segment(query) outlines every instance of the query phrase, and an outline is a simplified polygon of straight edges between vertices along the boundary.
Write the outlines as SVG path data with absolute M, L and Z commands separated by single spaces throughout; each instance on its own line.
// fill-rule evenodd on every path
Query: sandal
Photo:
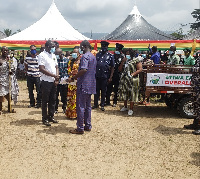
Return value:
M 145 106 L 149 106 L 150 104 L 150 102 L 146 102 Z

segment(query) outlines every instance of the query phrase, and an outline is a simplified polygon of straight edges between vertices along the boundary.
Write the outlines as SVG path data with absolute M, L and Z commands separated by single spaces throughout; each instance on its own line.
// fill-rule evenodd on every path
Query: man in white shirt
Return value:
M 57 60 L 55 54 L 55 45 L 53 41 L 49 40 L 45 43 L 45 50 L 38 55 L 38 61 L 39 67 L 41 74 L 40 80 L 41 80 L 42 101 L 42 120 L 43 124 L 47 126 L 51 126 L 52 125 L 48 122 L 59 123 L 54 118 L 55 107 L 56 95 L 57 84 L 59 83 L 59 73 Z M 47 110 L 47 103 L 48 105 L 48 113 Z

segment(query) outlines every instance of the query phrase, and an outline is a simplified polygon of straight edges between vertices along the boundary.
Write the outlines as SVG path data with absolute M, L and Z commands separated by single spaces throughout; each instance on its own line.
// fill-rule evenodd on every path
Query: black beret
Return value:
M 124 46 L 122 44 L 116 43 L 116 49 L 121 50 L 122 50 Z
M 100 41 L 101 45 L 103 45 L 108 46 L 110 43 L 106 41 L 101 41 L 101 43 Z
M 157 46 L 153 46 L 152 49 L 153 50 L 157 51 Z

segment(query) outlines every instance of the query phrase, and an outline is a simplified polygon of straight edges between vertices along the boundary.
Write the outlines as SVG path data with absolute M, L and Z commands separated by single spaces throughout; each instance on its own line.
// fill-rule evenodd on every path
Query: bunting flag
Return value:
M 123 44 L 124 46 L 124 48 L 131 48 L 141 50 L 148 50 L 149 43 L 150 44 L 152 48 L 152 46 L 157 46 L 158 50 L 169 50 L 170 46 L 176 46 L 177 51 L 178 50 L 182 50 L 186 48 L 192 49 L 192 47 L 196 46 L 196 50 L 199 50 L 200 48 L 200 40 L 172 40 L 154 41 L 131 41 L 123 40 L 125 41 L 108 40 L 109 44 L 109 50 L 115 50 L 115 44 L 118 43 Z M 101 46 L 100 41 L 96 41 L 97 45 L 96 44 L 98 50 Z
M 110 43 L 108 50 L 113 51 L 115 50 L 115 44 L 118 43 L 123 44 L 125 49 L 126 48 L 131 48 L 141 50 L 148 50 L 149 43 L 151 46 L 157 46 L 158 50 L 167 50 L 172 46 L 176 46 L 177 50 L 182 50 L 186 48 L 200 50 L 200 40 L 173 40 L 153 41 L 137 41 L 117 40 L 108 40 L 106 41 Z M 30 45 L 36 45 L 36 46 L 38 50 L 40 49 L 42 45 L 44 45 L 46 41 L 30 41 L 24 40 L 26 41 L 12 40 L 0 40 L 0 47 L 5 46 L 12 50 L 29 50 Z M 72 51 L 75 46 L 79 46 L 82 41 L 82 40 L 75 41 L 73 40 L 64 41 L 66 40 L 61 41 L 57 41 L 59 44 L 61 49 L 70 51 L 71 49 Z M 94 50 L 99 50 L 101 47 L 101 43 L 100 45 L 101 40 L 89 40 L 89 41 L 91 45 Z

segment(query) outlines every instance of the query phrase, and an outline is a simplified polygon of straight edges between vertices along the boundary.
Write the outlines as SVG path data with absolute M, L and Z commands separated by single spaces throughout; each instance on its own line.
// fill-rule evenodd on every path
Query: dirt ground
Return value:
M 115 108 L 110 106 L 105 107 L 106 111 L 92 110 L 92 121 L 93 127 L 91 132 L 85 132 L 84 135 L 74 135 L 69 133 L 69 130 L 76 127 L 76 121 L 67 119 L 61 112 L 61 107 L 59 107 L 59 113 L 54 117 L 60 122 L 49 127 L 45 127 L 41 122 L 41 109 L 28 108 L 29 100 L 25 81 L 19 81 L 20 90 L 19 97 L 19 102 L 14 107 L 17 113 L 6 113 L 7 103 L 3 103 L 3 110 L 4 114 L 0 116 L 0 178 L 3 179 L 67 179 L 134 179 L 200 179 L 200 137 L 194 135 L 189 131 L 183 129 L 183 125 L 192 123 L 192 119 L 184 119 L 179 116 L 176 110 L 172 110 L 168 108 L 163 104 L 159 103 L 148 106 L 134 106 L 134 116 L 128 117 L 127 112 L 119 112 L 122 102 Z

